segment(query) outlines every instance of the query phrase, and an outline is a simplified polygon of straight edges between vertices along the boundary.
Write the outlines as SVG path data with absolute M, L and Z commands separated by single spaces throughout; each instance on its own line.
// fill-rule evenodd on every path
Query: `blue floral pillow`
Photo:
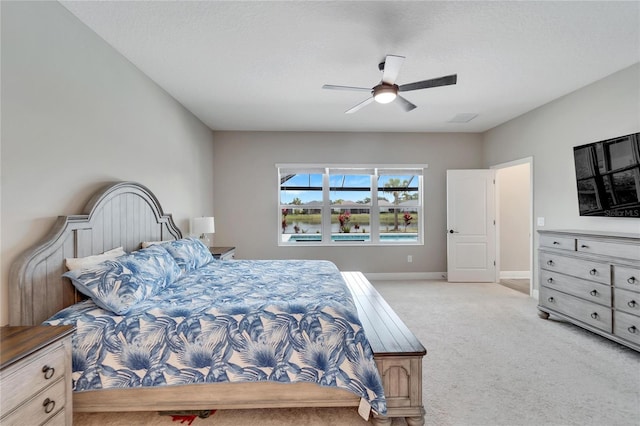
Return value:
M 197 238 L 191 237 L 162 243 L 161 246 L 165 248 L 171 255 L 184 273 L 186 273 L 205 265 L 213 261 L 213 256 L 207 247 Z
M 105 261 L 85 269 L 80 269 L 67 272 L 62 276 L 68 277 L 79 291 L 92 298 L 95 303 L 102 308 L 119 315 L 125 314 L 133 307 L 147 298 L 159 292 L 178 278 L 181 272 L 179 267 L 171 255 L 162 246 L 153 246 L 110 260 Z
M 129 253 L 129 255 L 121 256 L 116 259 L 135 273 L 146 277 L 147 281 L 154 281 L 152 294 L 156 294 L 179 278 L 181 274 L 180 268 L 171 255 L 164 247 L 157 245 Z

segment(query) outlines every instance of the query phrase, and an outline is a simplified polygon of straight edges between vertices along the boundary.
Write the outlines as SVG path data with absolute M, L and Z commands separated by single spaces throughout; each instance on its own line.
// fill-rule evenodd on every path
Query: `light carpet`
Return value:
M 427 349 L 428 353 L 424 360 L 423 398 L 426 411 L 426 424 L 439 426 L 456 425 L 466 426 L 503 425 L 513 426 L 558 425 L 640 426 L 640 353 L 634 351 L 567 323 L 538 318 L 535 300 L 522 293 L 494 283 L 448 283 L 440 281 L 374 281 L 374 285 Z M 329 408 L 321 409 L 222 410 L 205 419 L 196 418 L 192 426 L 269 425 L 366 425 L 354 408 Z M 180 425 L 169 417 L 143 411 L 143 413 L 75 413 L 74 425 Z M 403 419 L 394 419 L 393 426 L 406 425 Z

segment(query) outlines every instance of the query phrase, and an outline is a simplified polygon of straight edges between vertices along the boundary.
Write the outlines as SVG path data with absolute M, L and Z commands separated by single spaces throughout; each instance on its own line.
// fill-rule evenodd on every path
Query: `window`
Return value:
M 277 165 L 279 182 L 278 199 L 278 245 L 409 245 L 423 243 L 423 221 L 422 188 L 423 170 L 427 165 L 387 166 L 346 166 L 292 165 Z

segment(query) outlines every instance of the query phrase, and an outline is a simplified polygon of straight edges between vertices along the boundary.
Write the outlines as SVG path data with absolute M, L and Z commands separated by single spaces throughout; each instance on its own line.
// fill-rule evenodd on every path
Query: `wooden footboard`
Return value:
M 361 272 L 341 272 L 354 296 L 359 316 L 371 345 L 374 353 L 374 358 L 382 377 L 388 409 L 386 418 L 377 417 L 377 424 L 390 424 L 393 417 L 405 417 L 409 426 L 424 425 L 424 408 L 422 400 L 422 359 L 427 354 L 424 347 Z

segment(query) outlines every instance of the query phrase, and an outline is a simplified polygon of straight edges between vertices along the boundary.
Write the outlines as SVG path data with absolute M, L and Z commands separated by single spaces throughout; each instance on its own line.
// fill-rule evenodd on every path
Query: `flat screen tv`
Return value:
M 579 206 L 579 212 L 581 216 L 599 216 L 629 218 L 640 218 L 640 132 L 628 135 L 609 139 L 574 147 L 574 157 Z

